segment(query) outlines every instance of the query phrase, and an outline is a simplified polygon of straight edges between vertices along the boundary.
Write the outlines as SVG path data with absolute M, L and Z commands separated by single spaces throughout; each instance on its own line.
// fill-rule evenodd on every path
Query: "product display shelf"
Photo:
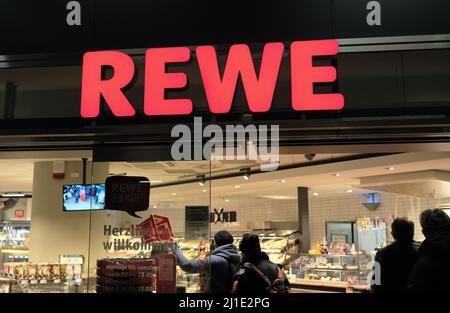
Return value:
M 14 277 L 14 275 L 3 273 L 0 276 L 0 285 L 3 285 L 0 288 L 0 293 L 4 292 L 23 293 L 70 293 L 87 292 L 87 279 L 18 279 Z M 11 285 L 8 287 L 7 285 Z
M 24 291 L 22 287 L 19 283 L 18 281 L 13 278 L 0 276 L 0 294 L 3 293 L 23 293 Z
M 14 262 L 28 262 L 29 249 L 28 247 L 30 231 L 30 223 L 26 221 L 0 221 L 0 269 L 3 268 L 5 263 Z
M 261 250 L 266 253 L 271 261 L 284 267 L 288 266 L 288 264 L 298 257 L 298 251 L 300 243 L 300 235 L 299 231 L 285 230 L 256 230 L 251 233 L 258 235 L 260 240 Z M 238 248 L 239 243 L 243 236 L 239 234 L 235 236 L 235 244 Z

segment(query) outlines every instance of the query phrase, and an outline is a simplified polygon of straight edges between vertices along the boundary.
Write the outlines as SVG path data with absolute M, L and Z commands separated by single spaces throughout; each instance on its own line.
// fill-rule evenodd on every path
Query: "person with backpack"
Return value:
M 259 239 L 258 235 L 250 234 L 244 234 L 239 246 L 242 255 L 242 259 L 239 271 L 235 274 L 232 293 L 250 293 L 254 294 L 275 293 L 288 293 L 290 289 L 289 282 L 286 276 L 280 267 L 269 260 L 268 255 L 261 250 Z
M 178 248 L 174 251 L 179 266 L 183 270 L 189 273 L 198 273 L 206 276 L 206 293 L 231 293 L 233 276 L 241 260 L 237 249 L 233 243 L 235 238 L 227 231 L 221 230 L 215 234 L 212 244 L 212 248 L 209 255 L 200 259 L 193 259 L 189 260 L 183 255 L 182 251 Z

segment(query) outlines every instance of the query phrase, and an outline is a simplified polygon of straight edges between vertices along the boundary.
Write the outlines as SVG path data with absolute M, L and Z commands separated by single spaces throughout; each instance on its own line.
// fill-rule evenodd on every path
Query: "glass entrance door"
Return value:
M 209 262 L 205 261 L 210 252 L 211 245 L 210 234 L 210 161 L 142 161 L 125 160 L 110 162 L 93 162 L 91 184 L 86 191 L 86 199 L 91 205 L 90 240 L 88 262 L 89 292 L 107 293 L 124 292 L 204 292 L 208 286 Z

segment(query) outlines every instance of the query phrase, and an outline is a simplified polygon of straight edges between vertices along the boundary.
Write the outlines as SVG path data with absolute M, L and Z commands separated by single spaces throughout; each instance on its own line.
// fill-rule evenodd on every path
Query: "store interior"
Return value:
M 450 208 L 450 152 L 413 152 L 371 155 L 351 153 L 317 154 L 282 154 L 277 171 L 259 171 L 262 165 L 255 161 L 202 161 L 92 162 L 92 151 L 72 151 L 6 152 L 0 154 L 0 256 L 2 281 L 14 281 L 23 292 L 95 292 L 99 287 L 99 260 L 119 258 L 150 258 L 158 245 L 141 246 L 136 249 L 123 249 L 113 245 L 117 240 L 126 239 L 139 243 L 140 236 L 125 233 L 111 234 L 107 227 L 128 229 L 155 215 L 167 216 L 175 239 L 187 258 L 199 258 L 207 256 L 210 238 L 222 228 L 232 233 L 237 245 L 244 232 L 260 235 L 263 249 L 274 263 L 281 264 L 297 292 L 364 292 L 369 290 L 370 265 L 376 251 L 391 242 L 390 225 L 395 217 L 405 217 L 416 223 L 415 240 L 420 241 L 424 239 L 420 230 L 419 215 L 425 209 Z M 102 184 L 110 176 L 142 176 L 150 180 L 150 197 L 148 210 L 136 213 L 139 218 L 122 211 L 93 209 L 94 202 L 99 205 L 104 202 L 104 195 L 100 193 L 95 200 L 68 196 L 64 186 L 83 184 L 84 173 L 88 184 Z M 187 274 L 177 267 L 176 284 L 177 292 L 201 292 L 198 274 Z M 193 207 L 207 209 L 209 214 L 193 228 L 187 212 Z M 90 203 L 80 210 L 71 210 L 66 203 Z M 1 285 L 3 291 L 13 288 L 10 283 Z M 82 158 L 88 159 L 83 168 Z M 307 199 L 298 199 L 307 194 Z

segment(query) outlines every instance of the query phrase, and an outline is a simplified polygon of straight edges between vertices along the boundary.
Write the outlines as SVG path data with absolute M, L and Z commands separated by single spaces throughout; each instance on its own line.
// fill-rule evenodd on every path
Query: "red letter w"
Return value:
M 281 62 L 284 49 L 283 43 L 270 43 L 265 45 L 262 58 L 259 76 L 258 78 L 255 70 L 251 54 L 248 46 L 244 44 L 233 45 L 230 49 L 225 69 L 222 78 L 220 76 L 217 59 L 216 52 L 213 46 L 201 46 L 196 49 L 196 53 L 203 82 L 210 110 L 214 113 L 226 113 L 230 111 L 234 95 L 239 74 L 241 75 L 242 81 L 250 110 L 253 112 L 267 112 L 271 106 Z

